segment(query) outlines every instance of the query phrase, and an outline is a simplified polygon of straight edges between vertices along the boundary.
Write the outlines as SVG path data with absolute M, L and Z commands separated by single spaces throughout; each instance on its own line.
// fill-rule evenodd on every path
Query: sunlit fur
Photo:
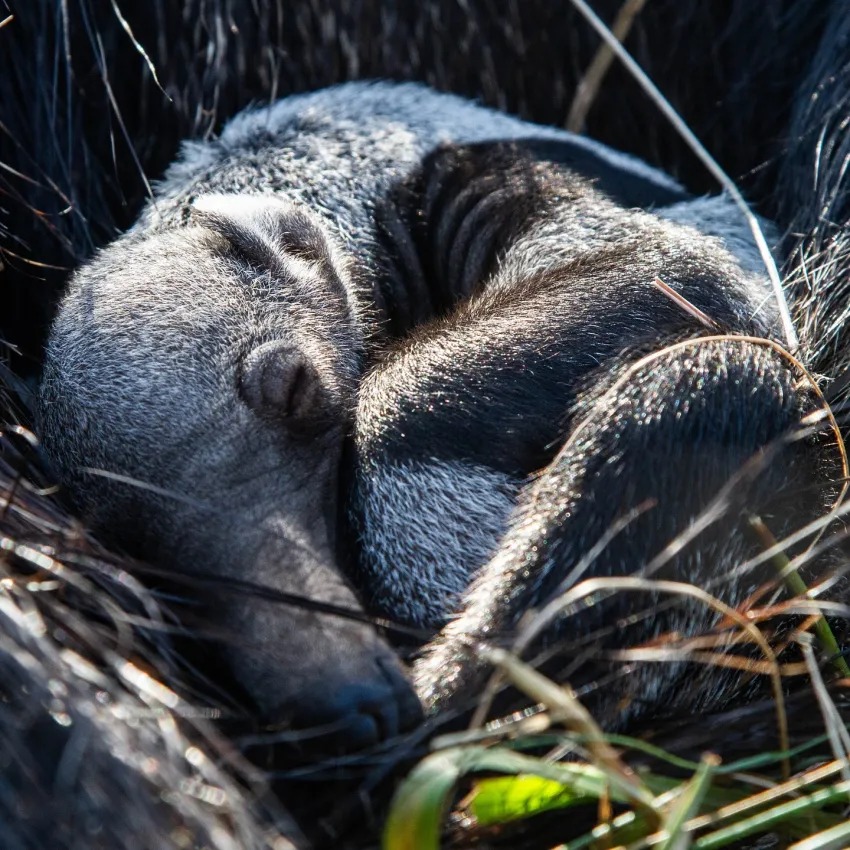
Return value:
M 777 336 L 776 306 L 739 212 L 725 198 L 693 199 L 665 175 L 602 146 L 411 84 L 354 83 L 291 99 L 237 116 L 215 141 L 187 144 L 133 229 L 76 273 L 61 305 L 48 345 L 41 395 L 41 436 L 66 485 L 92 524 L 174 570 L 193 562 L 212 574 L 357 608 L 335 559 L 339 454 L 345 429 L 354 428 L 356 463 L 351 507 L 359 551 L 353 579 L 369 610 L 408 625 L 433 629 L 458 610 L 462 615 L 435 651 L 440 671 L 461 664 L 451 679 L 468 696 L 466 641 L 507 628 L 541 603 L 610 522 L 650 497 L 660 504 L 631 545 L 592 572 L 632 573 L 697 513 L 747 458 L 790 433 L 814 407 L 807 387 L 796 388 L 793 367 L 732 340 L 695 351 L 682 377 L 663 383 L 681 363 L 659 361 L 630 414 L 603 396 L 588 411 L 586 392 L 643 354 L 706 331 L 686 311 L 652 287 L 660 278 L 708 316 L 722 333 L 768 338 Z M 235 675 L 269 722 L 345 721 L 349 741 L 379 741 L 415 721 L 414 703 L 387 648 L 359 623 L 333 625 L 322 615 L 241 600 L 224 602 L 220 621 L 247 639 L 226 651 Z M 684 554 L 671 569 L 675 577 L 700 584 L 730 569 L 747 549 L 736 526 L 720 525 L 727 544 Z M 523 481 L 572 443 L 579 410 L 601 442 L 611 416 L 616 443 L 558 458 L 527 496 Z M 247 404 L 248 362 L 274 342 L 279 363 L 268 367 L 280 382 L 269 400 Z M 800 450 L 812 466 L 812 512 L 826 509 L 835 472 L 806 441 Z M 551 514 L 556 522 L 512 550 L 513 501 L 532 500 L 534 524 Z M 583 468 L 599 458 L 618 471 L 596 483 Z M 417 325 L 397 342 L 388 341 L 388 325 L 405 332 L 396 305 Z M 791 454 L 773 484 L 784 484 L 797 462 Z M 700 632 L 713 620 L 692 616 L 689 631 Z M 420 664 L 416 678 L 427 697 L 432 686 Z M 313 399 L 299 417 L 294 393 Z M 467 603 L 464 590 L 483 567 Z M 551 475 L 555 492 L 539 498 Z
M 162 96 L 109 4 L 34 2 L 15 5 L 15 24 L 3 28 L 2 116 L 0 181 L 4 194 L 0 223 L 5 293 L 13 297 L 0 316 L 4 334 L 32 357 L 15 362 L 26 377 L 37 366 L 37 346 L 58 280 L 132 221 L 146 192 L 141 170 L 154 179 L 172 159 L 179 138 L 207 136 L 244 105 L 357 76 L 421 78 L 547 122 L 561 122 L 576 82 L 599 43 L 563 6 L 555 12 L 549 0 L 516 3 L 510 20 L 489 21 L 490 2 L 405 4 L 384 15 L 373 0 L 313 0 L 297 4 L 214 0 L 118 2 L 171 99 Z M 152 680 L 122 678 L 122 658 L 140 649 L 126 640 L 138 606 L 127 596 L 126 561 L 111 560 L 100 568 L 78 523 L 51 520 L 62 508 L 18 479 L 18 468 L 4 475 L 17 499 L 0 517 L 7 548 L 16 540 L 36 547 L 13 556 L 3 568 L 21 566 L 13 605 L 2 608 L 4 702 L 0 726 L 9 759 L 3 763 L 4 843 L 11 847 L 170 846 L 192 838 L 216 847 L 268 847 L 277 839 L 268 819 L 257 820 L 243 789 L 227 789 L 228 809 L 217 795 L 225 778 L 207 773 L 217 751 L 191 713 L 187 723 L 161 691 L 150 712 Z M 848 19 L 839 6 L 825 28 L 831 5 L 817 0 L 734 3 L 720 15 L 712 4 L 657 0 L 643 11 L 628 44 L 727 169 L 778 222 L 804 357 L 825 389 L 842 395 L 846 350 L 847 223 L 844 119 L 849 108 L 845 53 Z M 617 146 L 637 151 L 701 193 L 713 184 L 617 67 L 590 113 L 590 133 Z M 45 591 L 51 584 L 29 581 L 43 548 L 61 554 L 64 579 L 93 574 L 81 595 Z M 159 636 L 144 668 L 179 689 L 186 689 L 185 674 L 155 617 L 149 632 Z M 106 664 L 94 645 L 69 641 L 68 622 L 77 637 L 98 633 L 109 660 Z M 155 607 L 148 591 L 134 584 L 132 592 L 149 616 Z M 763 749 L 761 726 L 743 736 L 755 750 Z M 130 712 L 115 711 L 107 696 L 129 701 Z M 818 722 L 814 704 L 795 719 Z M 97 717 L 96 733 L 88 735 L 85 717 Z M 6 378 L 26 399 L 27 384 Z M 92 609 L 92 598 L 105 605 L 103 617 Z M 60 726 L 63 709 L 76 722 Z M 97 666 L 80 666 L 77 651 Z M 197 784 L 198 770 L 215 785 Z M 116 631 L 115 654 L 105 634 Z

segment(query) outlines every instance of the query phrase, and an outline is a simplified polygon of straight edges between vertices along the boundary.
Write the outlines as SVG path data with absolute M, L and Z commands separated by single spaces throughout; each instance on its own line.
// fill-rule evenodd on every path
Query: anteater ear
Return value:
M 194 204 L 192 218 L 194 222 L 215 232 L 226 239 L 230 248 L 251 264 L 272 268 L 283 254 L 306 262 L 332 266 L 332 248 L 320 221 L 304 207 L 270 196 L 210 195 L 199 198 Z
M 308 355 L 290 341 L 276 340 L 261 345 L 252 351 L 243 362 L 239 382 L 239 389 L 245 403 L 257 414 L 298 430 L 308 430 L 330 422 L 333 418 L 329 396 L 314 365 Z

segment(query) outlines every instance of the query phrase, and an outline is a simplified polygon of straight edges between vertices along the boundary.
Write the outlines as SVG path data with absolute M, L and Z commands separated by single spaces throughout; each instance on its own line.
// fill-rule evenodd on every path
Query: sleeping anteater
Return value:
M 449 289 L 449 301 L 466 283 L 451 273 L 429 280 L 394 263 L 404 237 L 385 237 L 379 213 L 398 184 L 423 166 L 423 159 L 443 143 L 534 136 L 557 142 L 616 177 L 619 169 L 651 200 L 683 197 L 674 183 L 656 171 L 575 137 L 527 124 L 414 85 L 352 84 L 295 98 L 235 118 L 215 142 L 187 146 L 134 228 L 77 273 L 62 303 L 48 343 L 41 394 L 41 431 L 45 447 L 88 522 L 149 558 L 175 569 L 193 564 L 214 575 L 308 595 L 312 600 L 355 608 L 355 598 L 343 581 L 336 553 L 340 454 L 364 368 L 379 358 L 389 322 L 401 333 L 435 313 L 429 290 Z M 368 627 L 251 599 L 229 603 L 223 621 L 245 638 L 230 663 L 267 722 L 341 723 L 340 740 L 358 745 L 394 735 L 416 719 L 417 705 L 391 653 Z M 479 243 L 479 257 L 504 250 L 499 240 Z M 590 218 L 566 244 L 599 226 Z M 592 210 L 596 195 L 588 190 L 585 207 Z
M 847 256 L 840 230 L 846 219 L 842 186 L 843 172 L 840 168 L 844 138 L 841 127 L 841 116 L 846 113 L 846 79 L 840 48 L 843 39 L 840 16 L 830 31 L 828 38 L 812 67 L 812 75 L 798 96 L 798 111 L 792 124 L 787 123 L 788 93 L 797 87 L 801 65 L 808 52 L 800 45 L 813 45 L 827 10 L 826 4 L 793 4 L 776 3 L 758 10 L 759 27 L 756 32 L 748 26 L 737 28 L 747 46 L 746 52 L 735 53 L 735 26 L 730 26 L 730 34 L 715 39 L 712 57 L 725 57 L 711 67 L 707 80 L 714 73 L 721 86 L 724 79 L 746 79 L 738 88 L 737 110 L 724 113 L 724 118 L 713 125 L 714 141 L 735 163 L 733 173 L 737 174 L 750 165 L 761 162 L 772 149 L 774 158 L 760 174 L 775 176 L 778 172 L 781 178 L 775 186 L 772 178 L 760 183 L 760 198 L 766 199 L 784 229 L 793 224 L 785 244 L 785 256 L 789 257 L 786 277 L 793 286 L 805 361 L 826 377 L 834 376 L 841 370 L 843 345 L 842 325 L 838 320 L 844 312 L 844 295 L 838 284 Z M 39 245 L 38 258 L 50 261 L 53 235 L 71 235 L 67 243 L 55 242 L 59 246 L 74 246 L 79 253 L 88 251 L 90 227 L 94 227 L 95 239 L 102 239 L 103 228 L 109 228 L 109 219 L 101 212 L 111 190 L 98 174 L 105 163 L 110 168 L 110 128 L 101 122 L 88 121 L 72 125 L 75 129 L 67 136 L 54 122 L 79 117 L 76 108 L 41 111 L 31 107 L 29 100 L 25 98 L 26 106 L 14 114 L 17 130 L 33 115 L 31 127 L 16 136 L 21 148 L 10 145 L 8 136 L 2 139 L 2 159 L 20 165 L 24 174 L 31 169 L 30 154 L 35 151 L 46 175 L 54 163 L 69 162 L 65 157 L 77 156 L 80 151 L 97 150 L 96 135 L 102 131 L 106 142 L 101 148 L 106 155 L 99 159 L 90 156 L 84 168 L 78 159 L 74 168 L 61 169 L 40 186 L 30 185 L 20 200 L 49 198 L 44 208 L 51 208 L 50 197 L 55 188 L 64 186 L 67 178 L 76 189 L 68 196 L 60 197 L 58 210 L 69 196 L 73 198 L 75 214 L 50 220 L 43 217 L 43 208 L 36 226 L 47 220 L 51 228 L 40 231 L 27 227 L 20 207 L 10 207 L 18 212 L 13 233 Z M 625 110 L 614 108 L 595 115 L 597 131 L 601 128 L 608 139 L 619 139 L 620 144 L 636 143 L 653 146 L 661 133 L 665 165 L 675 163 L 693 178 L 693 166 L 682 165 L 682 156 L 672 158 L 663 141 L 663 131 L 647 122 L 636 101 L 629 102 L 630 94 L 626 89 L 614 86 L 606 96 L 622 94 L 628 104 Z M 688 75 L 670 71 L 680 59 L 690 69 L 695 57 L 692 50 L 665 49 L 652 51 L 653 38 L 659 37 L 668 49 L 677 39 L 670 40 L 669 22 L 654 32 L 652 28 L 668 14 L 678 19 L 678 25 L 693 19 L 695 8 L 679 3 L 666 4 L 651 4 L 646 13 L 648 40 L 650 59 L 656 63 L 670 62 L 669 66 L 655 68 L 664 88 L 671 91 L 682 81 L 688 81 Z M 254 85 L 254 96 L 265 92 L 262 81 L 251 81 L 253 69 L 230 73 L 233 68 L 242 67 L 238 62 L 228 63 L 217 54 L 206 54 L 206 63 L 197 92 L 215 93 L 214 101 L 226 116 L 228 107 L 221 104 L 232 103 L 233 81 L 245 86 L 240 97 Z M 176 44 L 188 46 L 205 33 L 206 18 L 200 19 L 198 27 L 189 12 L 182 21 L 192 21 L 192 28 L 174 33 L 170 23 L 162 30 L 161 39 L 142 40 L 151 49 L 164 85 L 173 93 L 172 80 L 179 74 L 193 74 L 197 70 L 184 62 L 165 63 L 158 57 L 177 55 Z M 152 109 L 154 86 L 145 84 L 148 94 L 140 100 L 135 95 L 139 83 L 133 75 L 122 74 L 111 79 L 115 96 L 124 105 L 131 132 L 149 133 L 153 126 L 162 131 Z M 296 67 L 305 79 L 328 73 L 331 79 L 312 79 L 307 85 L 334 81 L 334 74 L 357 73 L 351 70 L 341 72 L 332 62 L 314 58 L 334 48 L 332 39 L 327 45 L 311 42 L 298 48 L 306 54 L 303 66 L 290 64 L 299 58 L 291 52 L 281 69 L 281 80 Z M 485 91 L 492 97 L 493 85 L 501 85 L 509 103 L 522 103 L 522 91 L 511 89 L 510 77 L 500 76 L 495 65 L 469 59 L 481 81 L 492 71 L 494 76 L 485 82 L 468 83 L 472 92 Z M 15 73 L 22 72 L 35 87 L 42 79 L 48 84 L 53 78 L 47 71 L 52 49 L 28 52 L 22 45 L 19 60 L 15 62 Z M 486 50 L 505 34 L 516 33 L 516 45 L 534 36 L 533 24 L 523 18 L 488 34 L 482 28 L 481 35 Z M 248 44 L 252 36 L 251 23 L 253 11 L 243 13 L 238 9 L 238 27 L 213 29 L 216 39 L 228 39 L 236 32 L 237 45 Z M 716 114 L 714 99 L 710 96 L 703 98 L 695 97 L 687 104 L 698 127 L 711 126 Z M 99 36 L 108 44 L 111 39 L 124 37 L 120 26 L 108 9 L 103 13 L 95 11 L 95 26 L 100 28 Z M 47 13 L 53 3 L 37 3 L 17 9 L 17 22 L 24 25 Z M 539 112 L 541 103 L 557 104 L 557 98 L 548 93 L 545 98 L 526 98 L 522 108 L 531 110 L 531 114 L 549 120 L 549 116 Z M 161 162 L 168 145 L 158 149 L 149 144 L 139 152 L 144 163 Z M 22 268 L 14 262 L 14 255 L 22 246 L 6 241 L 8 274 L 20 274 Z M 413 63 L 446 62 L 430 55 L 427 50 L 411 51 L 407 60 Z M 191 104 L 185 114 L 198 116 L 199 120 L 208 121 L 209 110 L 191 111 L 195 89 L 186 87 L 187 99 L 178 101 Z M 479 155 L 479 151 L 445 151 L 436 153 L 434 160 L 438 165 L 444 156 L 449 162 L 456 156 Z M 517 152 L 533 162 L 548 162 L 553 152 L 542 154 L 538 145 L 536 150 Z M 786 136 L 794 142 L 785 149 L 772 148 L 773 135 L 781 127 Z M 121 7 L 133 24 L 135 34 L 139 34 L 140 19 L 131 5 L 122 2 Z M 70 35 L 82 31 L 77 10 L 72 3 L 70 10 Z M 46 25 L 37 28 L 38 36 L 47 45 L 52 34 L 62 30 Z M 470 32 L 476 28 L 475 9 L 465 4 L 461 14 L 468 14 Z M 123 161 L 119 126 L 111 136 L 117 148 L 118 162 Z M 554 74 L 553 84 L 559 92 L 569 76 L 565 69 L 562 75 Z M 134 196 L 125 168 L 121 188 L 129 192 L 131 210 Z M 43 57 L 34 74 L 26 76 L 27 61 Z M 274 27 L 261 28 L 259 40 L 276 38 Z M 550 25 L 547 31 L 560 50 L 565 42 Z M 206 3 L 205 12 L 213 21 L 219 13 L 218 5 Z M 746 8 L 737 8 L 729 21 L 740 22 L 748 13 Z M 406 26 L 404 21 L 385 16 L 380 19 L 387 26 Z M 3 100 L 8 105 L 27 90 L 26 85 Z M 66 148 L 48 143 L 61 136 L 72 146 Z M 97 81 L 89 77 L 86 82 L 89 96 L 97 87 Z M 443 64 L 436 70 L 437 76 L 452 73 L 449 65 Z M 2 85 L 15 85 L 12 72 L 4 76 Z M 818 182 L 812 183 L 813 163 L 819 163 Z M 361 58 L 360 71 L 369 73 L 369 60 Z M 56 55 L 59 64 L 64 63 L 68 54 L 61 50 Z M 380 61 L 391 62 L 390 54 L 383 50 Z M 115 768 L 128 771 L 136 769 L 127 763 Z M 336 32 L 346 36 L 345 24 L 341 23 Z M 522 7 L 534 16 L 534 3 Z M 3 33 L 11 37 L 17 28 L 9 27 Z M 308 15 L 320 14 L 311 3 Z M 165 139 L 173 130 L 172 124 L 167 124 Z M 818 90 L 819 97 L 813 100 L 808 93 Z M 145 3 L 139 14 L 147 15 L 148 9 Z M 281 82 L 283 94 L 291 83 Z M 823 139 L 819 144 L 817 137 L 823 127 Z M 545 451 L 540 463 L 549 460 Z M 413 38 L 423 30 L 414 28 Z M 110 64 L 115 53 L 106 55 Z M 78 216 L 75 211 L 82 211 L 89 215 Z M 139 123 L 133 112 L 138 107 Z M 458 10 L 447 9 L 447 14 L 454 14 Z M 492 166 L 484 162 L 484 172 Z M 577 33 L 580 48 L 585 47 Z M 157 19 L 164 23 L 168 19 L 161 16 Z M 742 137 L 748 141 L 746 145 L 739 142 Z M 363 45 L 374 42 L 364 38 Z M 691 178 L 688 185 L 698 185 Z M 423 179 L 431 172 L 427 167 Z M 763 96 L 769 89 L 771 97 Z M 112 211 L 121 206 L 113 204 Z M 426 73 L 421 69 L 412 73 Z M 392 73 L 400 72 L 390 67 Z
M 340 454 L 345 433 L 355 430 L 356 484 L 351 511 L 359 527 L 358 589 L 386 618 L 431 629 L 456 609 L 462 612 L 417 672 L 421 693 L 472 688 L 476 654 L 458 650 L 473 636 L 498 637 L 582 576 L 581 562 L 615 522 L 651 499 L 655 504 L 598 553 L 589 575 L 640 574 L 665 545 L 687 530 L 744 464 L 825 411 L 809 380 L 771 340 L 780 335 L 775 300 L 739 213 L 724 197 L 692 199 L 663 173 L 578 137 L 533 125 L 409 84 L 356 83 L 292 98 L 234 118 L 215 142 L 187 144 L 132 230 L 76 273 L 60 307 L 47 347 L 40 406 L 43 443 L 89 524 L 176 571 L 189 564 L 215 575 L 355 608 L 336 554 Z M 231 668 L 267 723 L 337 724 L 341 742 L 357 746 L 393 736 L 416 721 L 416 704 L 391 653 L 368 627 L 250 598 L 224 601 L 221 620 L 245 640 L 227 651 Z M 838 496 L 843 469 L 834 431 L 794 439 L 770 462 L 742 503 L 783 534 L 824 513 Z M 747 543 L 735 506 L 671 560 L 664 574 L 705 587 L 756 551 Z M 642 623 L 631 640 L 671 629 L 700 634 L 716 617 L 694 605 Z M 755 592 L 765 578 L 759 571 L 717 592 L 734 604 Z M 669 670 L 654 666 L 651 687 L 632 674 L 627 687 L 666 694 Z M 521 495 L 521 480 L 547 464 L 562 445 L 558 459 Z M 598 626 L 597 607 L 564 629 Z M 690 307 L 651 289 L 659 279 Z M 484 566 L 467 602 L 465 589 Z

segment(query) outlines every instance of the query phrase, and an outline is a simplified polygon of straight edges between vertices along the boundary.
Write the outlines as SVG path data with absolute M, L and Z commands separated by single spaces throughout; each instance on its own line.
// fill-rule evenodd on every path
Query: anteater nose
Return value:
M 422 719 L 421 703 L 395 660 L 380 656 L 375 659 L 371 670 L 355 679 L 338 683 L 335 687 L 332 676 L 323 683 L 327 689 L 320 694 L 315 692 L 300 694 L 292 716 L 293 726 L 304 730 L 315 729 L 316 735 L 311 741 L 311 747 L 324 752 L 349 752 L 372 747 L 415 727 Z

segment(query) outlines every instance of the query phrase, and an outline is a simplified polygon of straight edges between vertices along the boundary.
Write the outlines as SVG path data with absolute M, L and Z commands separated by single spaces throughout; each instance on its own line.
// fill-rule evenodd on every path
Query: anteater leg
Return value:
M 546 668 L 561 677 L 592 682 L 611 667 L 611 651 L 635 646 L 667 634 L 698 635 L 716 626 L 719 611 L 692 595 L 631 587 L 611 593 L 591 583 L 597 577 L 633 577 L 689 583 L 732 606 L 743 603 L 777 574 L 771 564 L 742 572 L 741 567 L 761 550 L 749 518 L 758 516 L 780 538 L 827 512 L 840 493 L 843 465 L 834 434 L 818 398 L 787 356 L 769 342 L 730 337 L 688 340 L 606 371 L 598 388 L 579 399 L 572 416 L 573 428 L 559 455 L 524 491 L 501 546 L 468 593 L 464 610 L 448 625 L 419 662 L 415 673 L 421 695 L 433 710 L 462 706 L 490 671 L 478 652 L 482 643 L 512 647 L 537 612 L 566 592 L 574 602 L 527 647 L 527 657 L 546 655 Z M 651 663 L 635 666 L 589 697 L 608 725 L 620 724 L 630 716 L 676 707 L 699 710 L 723 700 L 741 679 L 719 668 Z M 697 678 L 682 688 L 684 670 Z M 810 580 L 824 564 L 818 563 L 806 572 Z

